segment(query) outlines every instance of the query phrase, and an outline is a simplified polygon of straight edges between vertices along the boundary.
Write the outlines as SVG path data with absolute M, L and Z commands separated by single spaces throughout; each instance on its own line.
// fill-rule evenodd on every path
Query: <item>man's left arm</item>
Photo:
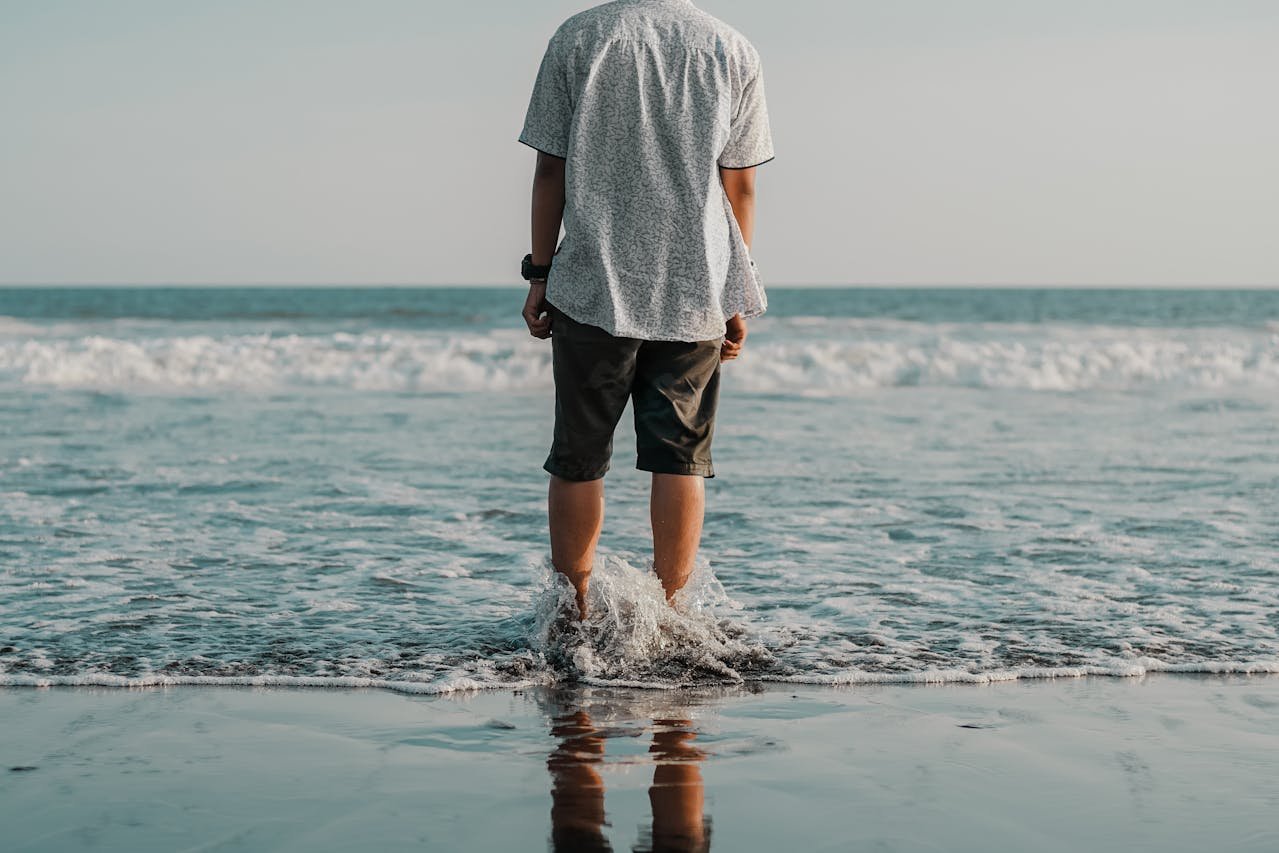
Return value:
M 532 243 L 532 263 L 537 266 L 550 266 L 556 250 L 562 222 L 565 200 L 565 159 L 538 151 L 532 191 L 531 231 Z M 545 339 L 551 335 L 550 318 L 546 311 L 546 279 L 532 279 L 522 314 L 532 336 Z

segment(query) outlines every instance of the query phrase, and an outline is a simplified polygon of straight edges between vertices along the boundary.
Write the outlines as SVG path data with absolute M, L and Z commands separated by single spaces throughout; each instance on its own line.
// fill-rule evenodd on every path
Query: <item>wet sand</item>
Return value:
M 882 851 L 1279 850 L 1279 676 L 1184 676 L 1163 674 L 1130 679 L 1097 677 L 975 685 L 862 686 L 840 689 L 793 686 L 670 692 L 585 688 L 490 692 L 428 698 L 377 690 L 193 687 L 132 689 L 0 688 L 0 821 L 4 851 L 149 850 L 567 850 Z

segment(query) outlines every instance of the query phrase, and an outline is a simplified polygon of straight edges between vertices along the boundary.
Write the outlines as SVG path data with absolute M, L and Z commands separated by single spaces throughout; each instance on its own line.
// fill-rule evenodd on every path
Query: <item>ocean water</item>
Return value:
M 414 692 L 562 683 L 662 686 L 748 682 L 968 681 L 1158 671 L 1279 672 L 1279 291 L 920 289 L 772 290 L 770 314 L 753 322 L 744 357 L 726 366 L 699 572 L 671 609 L 648 568 L 647 475 L 635 470 L 629 413 L 619 427 L 590 623 L 564 621 L 565 587 L 548 568 L 543 462 L 553 419 L 548 345 L 521 331 L 519 289 L 57 289 L 0 289 L 0 684 L 280 683 L 339 687 L 373 685 Z

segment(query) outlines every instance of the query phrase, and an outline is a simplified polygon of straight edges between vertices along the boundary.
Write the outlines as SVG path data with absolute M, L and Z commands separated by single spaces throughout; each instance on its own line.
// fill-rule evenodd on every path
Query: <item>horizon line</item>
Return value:
M 1016 289 L 1029 290 L 1038 289 L 1197 290 L 1264 290 L 1279 289 L 1279 283 L 1211 283 L 1193 282 L 1171 283 L 1135 283 L 1129 282 L 1099 283 L 1061 282 L 1043 283 L 985 282 L 949 282 L 912 282 L 890 283 L 862 282 L 838 283 L 806 283 L 800 282 L 764 283 L 764 290 L 811 289 Z M 522 289 L 523 283 L 382 282 L 266 281 L 238 282 L 208 281 L 174 282 L 87 281 L 83 282 L 0 282 L 0 289 L 73 288 L 200 288 L 208 289 L 261 288 L 297 289 L 317 288 L 455 289 Z

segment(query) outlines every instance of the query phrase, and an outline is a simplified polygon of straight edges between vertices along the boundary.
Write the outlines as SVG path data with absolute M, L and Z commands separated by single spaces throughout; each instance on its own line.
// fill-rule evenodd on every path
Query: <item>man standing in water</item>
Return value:
M 580 616 L 586 616 L 588 584 L 604 514 L 603 476 L 609 467 L 614 431 L 629 397 L 634 408 L 638 469 L 652 472 L 651 514 L 655 568 L 669 600 L 692 573 L 702 531 L 705 478 L 714 477 L 710 451 L 717 402 L 720 363 L 738 357 L 746 337 L 746 319 L 763 313 L 767 301 L 749 254 L 753 228 L 755 167 L 774 158 L 758 54 L 747 38 L 686 0 L 619 0 L 580 12 L 561 25 L 551 39 L 538 72 L 520 141 L 538 151 L 532 195 L 532 249 L 521 270 L 531 287 L 522 313 L 532 336 L 551 339 L 556 398 L 553 443 L 544 467 L 551 475 L 548 505 L 553 565 L 575 586 Z

